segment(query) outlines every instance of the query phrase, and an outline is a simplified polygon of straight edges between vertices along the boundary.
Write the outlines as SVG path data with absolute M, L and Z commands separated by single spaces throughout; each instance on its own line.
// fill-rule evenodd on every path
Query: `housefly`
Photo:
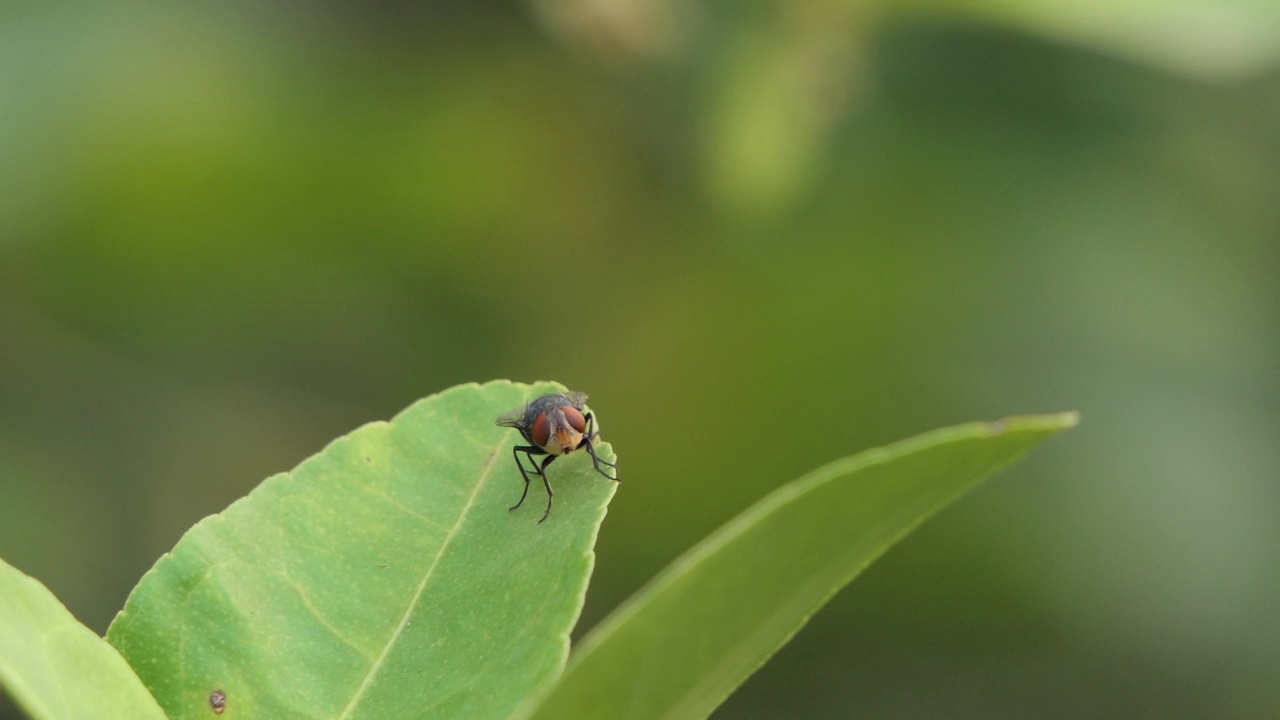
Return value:
M 617 482 L 616 465 L 600 458 L 593 443 L 598 434 L 594 429 L 593 414 L 586 410 L 587 394 L 568 391 L 539 397 L 502 415 L 496 422 L 498 426 L 516 428 L 528 444 L 513 447 L 513 456 L 525 483 L 521 498 L 510 510 L 518 509 L 527 497 L 531 473 L 541 477 L 548 496 L 546 509 L 539 523 L 545 521 L 550 513 L 554 494 L 545 473 L 546 469 L 556 458 L 584 447 L 592 460 L 594 470 L 606 478 Z M 532 469 L 528 471 L 521 459 L 522 452 Z M 611 476 L 603 467 L 614 468 Z M 539 463 L 539 456 L 545 456 Z

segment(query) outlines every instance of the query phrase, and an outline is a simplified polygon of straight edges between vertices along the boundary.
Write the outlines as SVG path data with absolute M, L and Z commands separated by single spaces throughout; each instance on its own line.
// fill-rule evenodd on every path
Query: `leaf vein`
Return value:
M 282 575 L 286 582 L 295 592 L 308 612 L 316 619 L 318 623 L 332 634 L 337 639 L 354 650 L 368 662 L 373 663 L 374 659 L 369 652 L 347 637 L 325 617 L 321 613 L 317 607 L 313 604 L 308 593 L 289 573 L 287 568 L 282 567 Z
M 375 660 L 338 720 L 343 720 L 350 716 L 372 684 L 375 677 L 406 627 L 409 619 L 419 602 L 446 552 L 461 528 L 471 509 L 475 506 L 477 497 L 489 478 L 499 452 L 508 441 L 504 436 L 490 455 L 473 490 L 458 514 L 458 518 L 443 540 L 437 552 L 405 610 L 376 660 Z

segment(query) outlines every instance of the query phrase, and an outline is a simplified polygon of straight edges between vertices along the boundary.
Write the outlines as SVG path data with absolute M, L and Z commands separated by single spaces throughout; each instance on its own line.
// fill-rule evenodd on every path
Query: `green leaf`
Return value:
M 163 720 L 165 714 L 127 663 L 114 648 L 88 628 L 79 623 L 46 587 L 0 560 L 0 685 L 33 720 L 64 720 L 72 718 Z
M 586 453 L 574 453 L 554 463 L 547 472 L 556 491 L 554 511 L 541 525 L 545 494 L 535 484 L 524 507 L 508 513 L 524 486 L 511 454 L 519 434 L 494 425 L 498 415 L 539 395 L 562 388 L 498 382 L 458 387 L 416 403 L 390 422 L 371 423 L 338 440 L 288 474 L 274 476 L 225 511 L 200 522 L 140 581 L 107 636 L 131 663 L 171 718 L 209 718 L 209 693 L 220 689 L 226 696 L 225 718 L 501 718 L 561 671 L 568 652 L 568 634 L 582 607 L 597 531 L 617 485 L 596 474 Z M 600 455 L 614 459 L 606 443 Z
M 1051 435 L 1076 423 L 1074 413 L 957 426 L 837 461 L 777 490 L 684 555 L 591 632 L 576 650 L 562 679 L 525 716 L 542 719 L 591 718 L 704 718 L 801 627 L 816 610 L 898 540 L 996 470 L 1008 464 Z

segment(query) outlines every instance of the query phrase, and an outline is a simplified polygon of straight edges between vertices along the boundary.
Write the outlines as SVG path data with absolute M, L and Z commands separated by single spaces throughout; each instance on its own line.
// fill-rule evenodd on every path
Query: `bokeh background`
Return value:
M 773 488 L 826 461 L 945 424 L 1027 412 L 1081 410 L 1085 422 L 926 525 L 842 593 L 716 714 L 724 718 L 1280 718 L 1280 4 L 1262 0 L 921 2 L 597 0 L 300 3 L 40 4 L 0 8 L 0 556 L 43 581 L 88 625 L 102 633 L 140 575 L 192 525 L 349 430 L 458 382 L 553 379 L 590 393 L 626 474 L 604 527 L 583 627 L 589 627 L 681 551 Z

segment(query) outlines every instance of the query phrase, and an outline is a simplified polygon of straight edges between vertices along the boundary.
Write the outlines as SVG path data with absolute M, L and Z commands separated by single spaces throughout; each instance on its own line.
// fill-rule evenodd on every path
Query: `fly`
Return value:
M 502 415 L 496 422 L 498 426 L 516 428 L 528 444 L 513 447 L 513 456 L 524 480 L 524 489 L 519 502 L 508 510 L 513 511 L 521 506 L 527 497 L 530 481 L 530 473 L 541 477 L 548 496 L 546 509 L 539 523 L 545 521 L 551 511 L 554 493 L 545 473 L 546 469 L 556 458 L 584 447 L 592 459 L 594 469 L 605 478 L 615 481 L 620 481 L 616 474 L 616 464 L 600 459 L 593 443 L 598 434 L 594 429 L 593 413 L 586 410 L 587 394 L 567 391 L 539 397 Z M 521 459 L 522 452 L 532 468 L 530 472 Z M 602 466 L 613 468 L 614 475 L 610 475 Z M 546 456 L 539 463 L 538 456 Z

